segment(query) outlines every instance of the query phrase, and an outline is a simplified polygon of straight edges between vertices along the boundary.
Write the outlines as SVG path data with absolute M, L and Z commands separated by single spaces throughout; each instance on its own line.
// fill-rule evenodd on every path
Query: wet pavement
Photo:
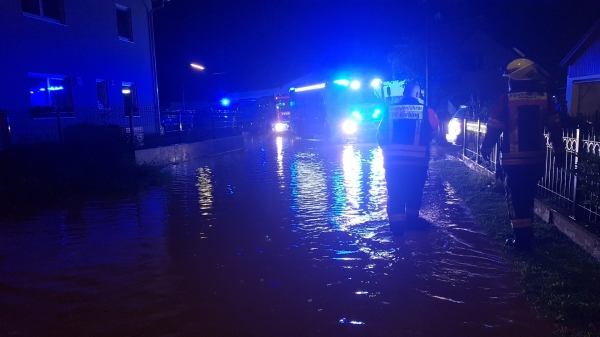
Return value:
M 381 151 L 373 145 L 333 145 L 279 138 L 247 140 L 247 150 L 187 162 L 174 167 L 175 182 L 128 199 L 88 202 L 60 211 L 47 212 L 17 223 L 0 221 L 0 336 L 421 336 L 550 336 L 553 325 L 535 316 L 496 251 L 449 185 L 432 170 L 426 188 L 422 216 L 432 224 L 428 228 L 408 231 L 404 237 L 392 237 L 386 221 L 386 189 Z

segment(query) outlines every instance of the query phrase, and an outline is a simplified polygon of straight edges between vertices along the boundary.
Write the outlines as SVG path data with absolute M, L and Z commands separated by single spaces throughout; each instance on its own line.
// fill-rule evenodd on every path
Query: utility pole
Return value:
M 160 112 L 160 102 L 159 98 L 158 87 L 156 53 L 155 38 L 154 33 L 153 14 L 155 10 L 158 10 L 164 7 L 164 2 L 169 0 L 152 0 L 151 3 L 152 8 L 148 13 L 148 23 L 149 35 L 151 54 L 151 66 L 154 91 L 155 119 L 156 129 L 158 134 L 160 134 L 161 123 Z
M 426 27 L 425 32 L 426 32 L 425 45 L 425 105 L 428 106 L 429 96 L 429 69 L 428 40 L 429 35 L 428 30 L 428 1 L 425 0 L 425 23 Z

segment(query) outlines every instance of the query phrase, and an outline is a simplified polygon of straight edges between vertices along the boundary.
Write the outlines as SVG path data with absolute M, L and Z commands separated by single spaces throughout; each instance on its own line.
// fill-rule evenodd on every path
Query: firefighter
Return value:
M 403 97 L 400 102 L 389 106 L 380 123 L 377 134 L 378 145 L 382 148 L 384 160 L 385 175 L 388 192 L 388 198 L 387 211 L 391 229 L 394 235 L 403 235 L 406 225 L 416 225 L 419 218 L 419 213 L 422 203 L 423 188 L 427 179 L 427 174 L 430 157 L 430 143 L 438 129 L 438 120 L 433 110 L 425 106 L 420 99 L 420 87 L 418 83 L 412 82 L 405 85 Z
M 514 238 L 508 239 L 506 243 L 520 250 L 531 250 L 534 236 L 533 227 L 533 212 L 537 183 L 543 177 L 545 168 L 546 142 L 544 135 L 544 125 L 548 130 L 555 157 L 555 166 L 564 167 L 566 160 L 560 121 L 550 97 L 544 90 L 544 79 L 537 64 L 522 57 L 509 63 L 503 76 L 508 78 L 508 93 L 500 96 L 487 124 L 487 131 L 483 140 L 480 151 L 484 160 L 488 160 L 492 149 L 502 134 L 500 146 L 502 168 L 505 174 L 504 182 L 510 220 L 513 230 Z

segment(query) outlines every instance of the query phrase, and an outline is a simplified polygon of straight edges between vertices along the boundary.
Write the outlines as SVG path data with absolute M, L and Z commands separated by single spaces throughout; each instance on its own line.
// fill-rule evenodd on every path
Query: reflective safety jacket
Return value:
M 555 152 L 564 152 L 564 147 L 559 117 L 555 110 L 553 105 L 549 100 L 546 93 L 530 92 L 511 92 L 501 96 L 498 101 L 487 124 L 487 130 L 481 148 L 489 150 L 496 144 L 500 135 L 503 134 L 500 150 L 501 154 L 501 162 L 503 166 L 540 164 L 544 162 L 547 149 L 544 133 L 544 127 L 547 127 L 550 134 L 550 138 Z
M 403 99 L 397 104 L 393 104 L 389 106 L 387 111 L 384 115 L 378 129 L 378 142 L 383 152 L 385 166 L 395 165 L 427 166 L 430 158 L 430 143 L 433 137 L 433 133 L 437 131 L 439 122 L 433 110 L 420 103 L 416 98 L 409 97 Z

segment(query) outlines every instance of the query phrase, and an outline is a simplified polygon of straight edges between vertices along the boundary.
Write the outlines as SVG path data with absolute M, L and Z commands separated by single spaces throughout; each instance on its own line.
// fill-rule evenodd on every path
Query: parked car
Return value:
M 450 120 L 449 120 L 447 129 L 446 140 L 450 143 L 455 144 L 453 145 L 458 145 L 462 144 L 463 139 L 463 135 L 462 135 L 464 127 L 463 123 L 467 116 L 468 108 L 462 104 Z

